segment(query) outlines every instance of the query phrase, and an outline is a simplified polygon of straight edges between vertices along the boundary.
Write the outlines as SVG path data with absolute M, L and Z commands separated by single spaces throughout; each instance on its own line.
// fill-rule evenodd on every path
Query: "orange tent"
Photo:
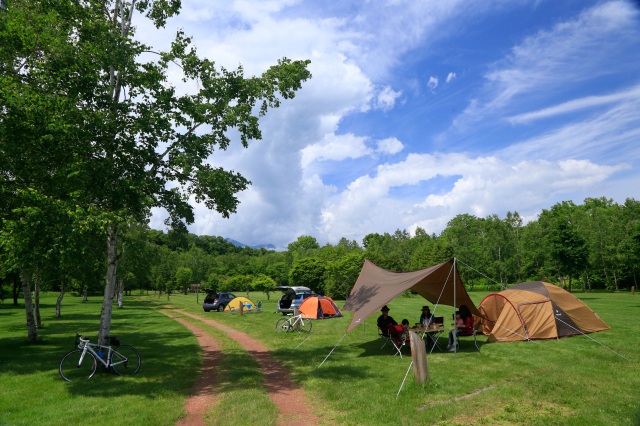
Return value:
M 484 334 L 489 335 L 488 342 L 498 342 L 557 338 L 606 330 L 610 328 L 589 307 L 573 295 L 561 288 L 549 283 L 537 281 L 517 284 L 499 293 L 490 294 L 484 298 L 479 307 L 479 311 L 487 320 L 483 322 Z
M 312 296 L 307 298 L 300 304 L 299 309 L 302 318 L 317 319 L 329 318 L 342 317 L 342 313 L 335 303 L 330 297 L 322 296 Z

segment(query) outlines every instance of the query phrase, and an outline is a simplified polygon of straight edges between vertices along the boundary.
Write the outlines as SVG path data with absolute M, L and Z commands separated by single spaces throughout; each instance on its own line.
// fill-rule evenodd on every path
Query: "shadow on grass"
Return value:
M 358 357 L 372 357 L 386 355 L 394 356 L 396 353 L 395 349 L 389 341 L 383 348 L 384 341 L 381 339 L 377 339 L 361 343 L 357 346 L 362 350 Z M 464 337 L 460 338 L 460 344 L 457 353 L 464 352 L 475 353 L 479 352 L 486 343 L 479 340 L 477 341 L 478 349 L 473 342 L 472 337 Z M 427 355 L 432 355 L 436 354 L 449 353 L 446 349 L 448 342 L 448 338 L 439 337 L 436 348 L 430 353 L 430 346 L 427 350 Z M 408 352 L 410 357 L 410 353 L 405 348 L 403 351 L 403 357 Z
M 58 364 L 63 355 L 74 349 L 74 336 L 66 337 L 46 337 L 34 344 L 28 343 L 23 337 L 2 338 L 3 347 L 0 357 L 3 361 L 0 367 L 3 373 L 18 374 L 31 374 L 40 372 L 53 371 L 57 374 Z M 143 338 L 138 338 L 134 343 L 123 339 L 122 344 L 130 344 L 138 350 L 142 359 L 142 367 L 141 372 L 148 371 L 161 376 L 166 376 L 166 372 L 178 368 L 189 362 L 198 363 L 198 356 L 201 350 L 197 344 L 187 344 L 183 343 L 177 346 L 171 341 L 182 341 L 191 337 L 191 333 L 181 332 L 146 332 Z M 188 366 L 187 371 L 192 367 Z
M 43 386 L 51 386 L 58 382 L 66 387 L 69 393 L 86 396 L 108 397 L 119 395 L 140 395 L 151 398 L 166 394 L 188 394 L 192 383 L 197 374 L 193 366 L 201 364 L 201 350 L 191 333 L 175 327 L 163 316 L 149 315 L 149 309 L 145 304 L 130 300 L 123 309 L 114 308 L 111 326 L 111 334 L 117 336 L 122 343 L 134 346 L 141 355 L 141 368 L 138 374 L 128 377 L 121 377 L 109 372 L 99 363 L 96 375 L 90 380 L 76 383 L 64 383 L 58 372 L 59 362 L 64 355 L 75 348 L 75 333 L 81 333 L 96 343 L 100 318 L 100 303 L 96 302 L 90 305 L 77 303 L 66 308 L 63 303 L 62 318 L 43 317 L 44 328 L 38 330 L 38 343 L 27 343 L 22 308 L 11 308 L 11 314 L 16 317 L 7 322 L 4 329 L 11 335 L 0 338 L 0 377 L 41 374 Z M 15 315 L 14 309 L 21 309 L 20 316 Z

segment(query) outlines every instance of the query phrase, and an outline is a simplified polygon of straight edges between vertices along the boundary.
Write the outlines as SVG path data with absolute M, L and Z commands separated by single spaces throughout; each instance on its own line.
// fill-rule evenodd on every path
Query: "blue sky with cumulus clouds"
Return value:
M 312 77 L 295 96 L 261 120 L 263 138 L 244 149 L 238 144 L 209 158 L 212 163 L 239 172 L 254 183 L 238 196 L 242 204 L 229 220 L 196 204 L 196 221 L 189 230 L 199 235 L 220 235 L 251 245 L 270 243 L 281 249 L 301 235 L 312 235 L 321 243 L 336 243 L 342 236 L 360 243 L 366 234 L 422 229 L 438 235 L 455 215 L 466 213 L 482 217 L 516 211 L 526 219 L 535 219 L 541 210 L 566 199 L 581 204 L 586 197 L 609 197 L 620 203 L 640 196 L 640 6 L 638 1 L 542 0 L 341 0 L 183 0 L 182 13 L 159 32 L 138 20 L 138 38 L 158 48 L 166 47 L 178 27 L 191 37 L 200 54 L 231 70 L 241 64 L 248 75 L 259 74 L 282 57 L 311 60 Z M 150 225 L 161 230 L 166 213 L 156 208 Z

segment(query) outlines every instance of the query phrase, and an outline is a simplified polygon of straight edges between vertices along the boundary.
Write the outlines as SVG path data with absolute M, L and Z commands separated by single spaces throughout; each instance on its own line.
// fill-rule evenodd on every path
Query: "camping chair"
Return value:
M 384 342 L 380 349 L 384 348 L 388 342 L 389 343 L 391 341 L 391 337 L 388 330 L 384 330 L 379 327 L 378 328 L 378 333 L 380 338 L 384 340 Z
M 474 320 L 473 327 L 472 331 L 464 330 L 457 330 L 456 335 L 456 345 L 459 346 L 459 337 L 473 337 L 475 346 L 478 351 L 480 350 L 477 340 L 477 334 L 482 332 L 482 322 L 481 318 L 474 316 Z M 455 321 L 455 314 L 454 319 Z
M 403 325 L 390 325 L 389 330 L 390 340 L 396 351 L 395 355 L 399 355 L 402 359 L 402 348 L 409 345 L 410 341 L 409 333 L 405 331 Z

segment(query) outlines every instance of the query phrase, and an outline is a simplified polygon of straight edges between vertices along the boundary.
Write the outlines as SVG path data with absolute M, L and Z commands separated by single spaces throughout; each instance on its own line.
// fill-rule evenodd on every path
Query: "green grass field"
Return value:
M 479 424 L 484 425 L 640 425 L 638 394 L 640 387 L 638 316 L 640 297 L 624 293 L 577 293 L 612 329 L 585 336 L 546 341 L 486 344 L 481 336 L 479 353 L 468 338 L 462 342 L 460 353 L 436 352 L 428 356 L 429 380 L 423 387 L 416 384 L 411 370 L 397 400 L 396 396 L 411 362 L 410 355 L 400 359 L 387 347 L 381 349 L 374 318 L 345 336 L 351 313 L 342 318 L 314 322 L 310 335 L 276 334 L 274 326 L 281 315 L 274 313 L 277 295 L 250 294 L 252 301 L 263 301 L 262 312 L 243 315 L 202 311 L 194 295 L 157 296 L 136 294 L 125 298 L 124 309 L 114 309 L 111 333 L 139 350 L 143 361 L 139 375 L 121 378 L 104 372 L 83 383 L 65 383 L 56 371 L 61 356 L 72 348 L 76 332 L 96 338 L 102 301 L 97 297 L 86 303 L 68 294 L 63 301 L 62 318 L 54 319 L 55 294 L 45 294 L 41 299 L 42 326 L 39 344 L 27 345 L 24 308 L 0 303 L 0 425 L 65 424 L 75 423 L 108 425 L 115 424 L 157 425 L 174 424 L 184 414 L 182 406 L 197 375 L 202 356 L 196 339 L 186 328 L 156 310 L 163 307 L 174 307 L 220 321 L 248 334 L 270 347 L 274 356 L 288 367 L 294 380 L 302 385 L 323 424 L 355 425 L 422 424 L 453 425 Z M 217 382 L 219 401 L 207 414 L 209 424 L 275 424 L 277 412 L 263 388 L 255 360 L 234 341 L 216 329 L 206 329 L 222 346 Z M 399 297 L 390 303 L 392 317 L 399 321 L 404 318 L 416 323 L 424 299 Z M 442 305 L 437 313 L 450 317 L 453 308 Z M 487 293 L 471 293 L 477 304 Z M 198 326 L 208 327 L 201 322 L 189 319 Z M 320 365 L 334 347 L 335 351 Z

